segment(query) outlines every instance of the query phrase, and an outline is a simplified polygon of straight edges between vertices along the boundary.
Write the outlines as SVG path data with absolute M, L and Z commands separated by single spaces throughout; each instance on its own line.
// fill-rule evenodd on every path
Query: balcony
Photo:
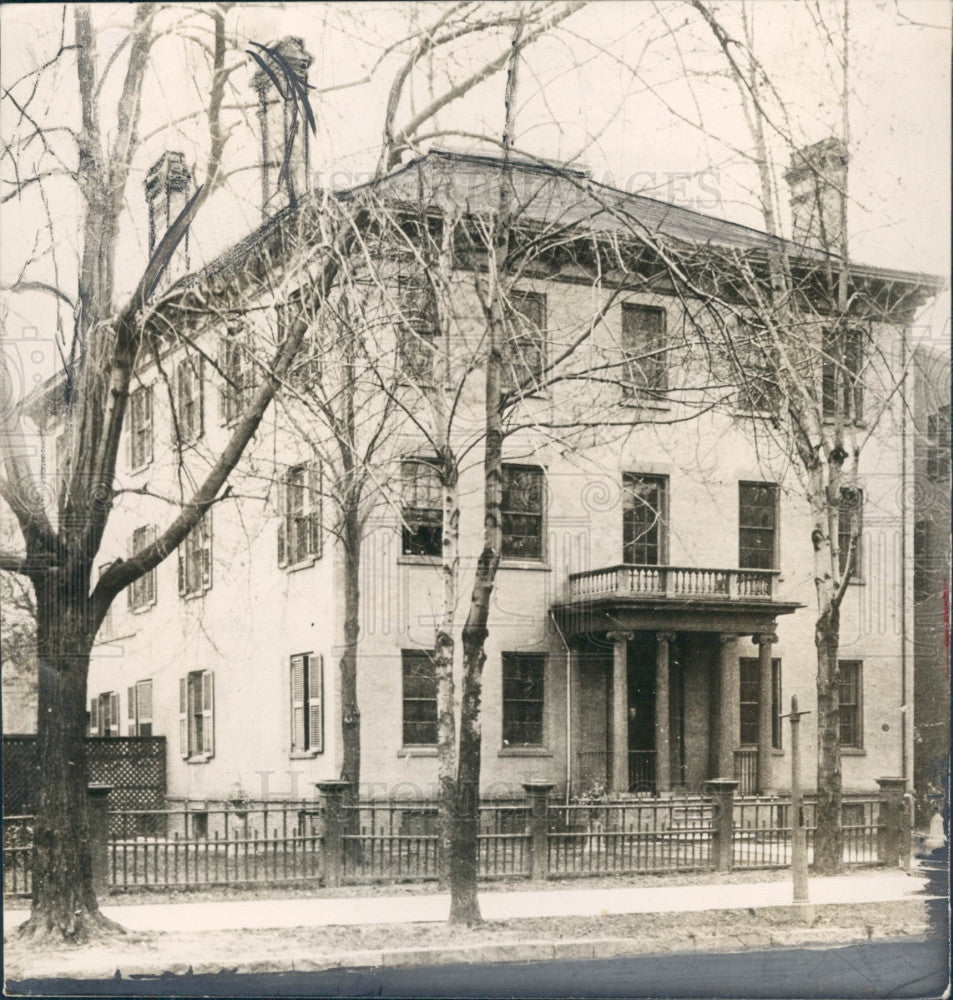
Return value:
M 627 564 L 571 574 L 569 578 L 569 601 L 589 601 L 599 597 L 631 595 L 639 597 L 649 597 L 697 600 L 709 598 L 719 600 L 727 599 L 773 601 L 779 572 L 775 570 L 743 569 L 718 569 L 691 567 Z

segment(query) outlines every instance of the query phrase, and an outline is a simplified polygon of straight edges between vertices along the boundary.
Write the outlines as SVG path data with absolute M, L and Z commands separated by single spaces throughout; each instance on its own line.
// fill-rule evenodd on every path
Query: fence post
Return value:
M 529 874 L 531 878 L 546 878 L 549 873 L 549 841 L 548 800 L 550 792 L 555 787 L 553 783 L 541 781 L 529 781 L 522 784 L 528 800 L 530 842 L 529 865 Z
M 717 778 L 704 783 L 706 792 L 712 798 L 715 806 L 713 820 L 713 841 L 715 865 L 717 870 L 730 870 L 733 866 L 733 800 L 739 782 L 729 779 Z
M 342 780 L 329 780 L 316 783 L 324 801 L 324 832 L 322 847 L 325 886 L 338 886 L 342 884 L 344 861 L 344 814 L 343 799 L 345 791 L 350 787 L 350 783 Z
M 906 779 L 902 777 L 885 777 L 876 779 L 881 791 L 878 822 L 878 860 L 892 868 L 903 864 L 904 824 L 904 796 L 906 789 Z
M 88 817 L 93 886 L 94 892 L 97 896 L 105 892 L 109 884 L 109 795 L 114 786 L 104 783 L 88 783 Z

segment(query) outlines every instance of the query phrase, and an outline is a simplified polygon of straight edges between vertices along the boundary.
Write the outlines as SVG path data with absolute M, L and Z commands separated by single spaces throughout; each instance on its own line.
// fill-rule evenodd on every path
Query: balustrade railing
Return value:
M 569 578 L 569 594 L 571 600 L 584 600 L 607 595 L 638 595 L 687 599 L 722 598 L 745 600 L 772 600 L 775 596 L 778 570 L 737 569 L 624 564 L 571 574 Z

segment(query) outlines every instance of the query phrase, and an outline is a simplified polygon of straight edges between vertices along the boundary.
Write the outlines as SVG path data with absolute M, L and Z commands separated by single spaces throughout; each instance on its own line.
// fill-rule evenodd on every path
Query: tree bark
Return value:
M 817 781 L 817 811 L 814 844 L 813 867 L 818 874 L 835 874 L 843 869 L 843 834 L 840 822 L 842 783 L 841 763 L 838 736 L 839 673 L 838 664 L 839 629 L 839 608 L 829 607 L 818 616 L 815 628 L 815 640 L 817 656 L 817 714 L 818 742 Z
M 344 795 L 344 833 L 355 834 L 359 828 L 359 814 L 357 808 L 360 796 L 361 756 L 360 714 L 357 691 L 357 656 L 360 631 L 360 568 L 362 532 L 357 504 L 348 502 L 344 511 L 343 540 L 344 560 L 344 647 L 340 661 L 342 738 L 343 750 L 341 778 L 349 783 Z

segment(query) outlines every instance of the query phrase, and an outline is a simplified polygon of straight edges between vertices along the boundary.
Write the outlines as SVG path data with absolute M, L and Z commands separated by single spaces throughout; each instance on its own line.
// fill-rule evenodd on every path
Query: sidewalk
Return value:
M 168 903 L 102 907 L 103 913 L 133 931 L 191 931 L 266 929 L 444 922 L 449 914 L 449 894 L 436 893 L 427 895 L 315 898 Z M 679 913 L 786 906 L 792 902 L 792 888 L 789 882 L 754 883 L 692 886 L 547 889 L 543 891 L 481 891 L 480 904 L 484 920 L 524 918 L 598 916 L 641 913 Z M 809 895 L 811 904 L 866 903 L 926 899 L 927 880 L 920 872 L 878 871 L 809 879 Z M 27 918 L 27 910 L 4 909 L 4 922 L 7 932 Z

